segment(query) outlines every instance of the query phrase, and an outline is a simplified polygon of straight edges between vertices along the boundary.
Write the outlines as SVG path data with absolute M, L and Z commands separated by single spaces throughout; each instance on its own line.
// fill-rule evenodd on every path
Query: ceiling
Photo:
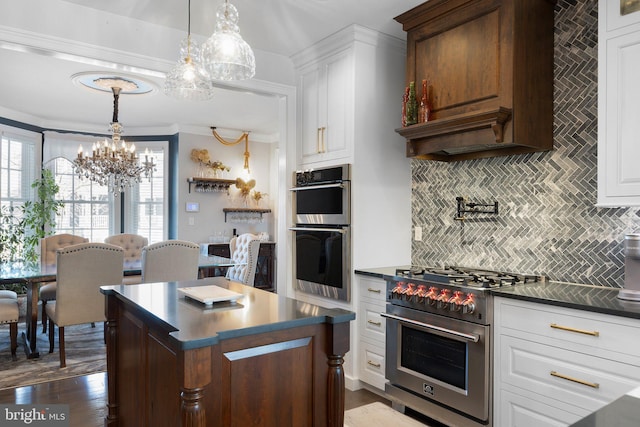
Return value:
M 112 49 L 121 33 L 110 35 L 108 30 L 102 36 L 107 43 L 100 47 L 104 61 L 83 53 L 97 46 L 85 46 L 75 38 L 73 42 L 76 52 L 72 55 L 62 54 L 65 37 L 74 38 L 73 26 L 66 25 L 58 34 L 37 34 L 44 25 L 34 28 L 35 22 L 55 3 L 62 14 L 73 13 L 80 32 L 85 14 L 113 29 L 119 23 L 135 31 L 141 28 L 186 35 L 188 1 L 164 0 L 48 0 L 27 0 L 19 2 L 2 2 L 0 14 L 9 17 L 3 22 L 0 17 L 0 60 L 2 77 L 0 85 L 0 116 L 28 122 L 42 127 L 92 131 L 99 129 L 107 131 L 112 112 L 112 98 L 110 94 L 87 89 L 74 84 L 70 77 L 76 73 L 102 71 L 108 73 L 117 72 L 144 79 L 160 90 L 170 64 L 165 57 L 161 66 L 145 68 L 126 67 L 118 63 L 118 52 Z M 282 55 L 287 62 L 291 56 L 343 28 L 354 23 L 403 39 L 405 35 L 394 17 L 420 4 L 423 0 L 252 0 L 231 0 L 239 12 L 241 33 L 260 59 L 259 53 Z M 132 128 L 140 132 L 151 129 L 170 129 L 174 131 L 216 126 L 222 129 L 248 130 L 268 140 L 278 137 L 278 106 L 275 96 L 254 89 L 255 84 L 219 87 L 213 100 L 201 102 L 178 101 L 167 97 L 159 90 L 149 95 L 126 95 L 120 97 L 119 118 L 126 132 Z M 191 32 L 202 41 L 214 31 L 215 10 L 222 1 L 191 0 Z M 149 58 L 142 58 L 150 64 L 155 57 L 154 34 L 145 32 L 144 40 L 136 40 L 137 44 L 149 42 Z M 177 60 L 178 46 L 164 46 L 174 53 L 173 61 Z M 32 42 L 39 37 L 47 43 Z M 96 39 L 95 34 L 88 34 L 92 41 Z M 292 78 L 288 85 L 294 86 Z M 24 18 L 24 27 L 20 22 Z

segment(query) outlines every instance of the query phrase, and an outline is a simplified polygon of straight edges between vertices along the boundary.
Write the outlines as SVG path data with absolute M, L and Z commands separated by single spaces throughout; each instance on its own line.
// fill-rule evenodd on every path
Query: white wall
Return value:
M 229 195 L 225 193 L 203 193 L 195 192 L 195 186 L 189 194 L 187 179 L 198 175 L 198 164 L 190 159 L 191 149 L 208 149 L 212 161 L 218 160 L 231 168 L 224 178 L 228 179 L 245 178 L 243 168 L 244 142 L 233 146 L 224 146 L 211 135 L 207 136 L 187 133 L 179 133 L 178 186 L 178 238 L 199 243 L 208 242 L 211 235 L 218 231 L 226 230 L 231 234 L 232 229 L 236 228 L 238 234 L 249 232 L 253 233 L 268 232 L 273 240 L 274 230 L 274 221 L 273 214 L 264 214 L 264 223 L 254 224 L 225 222 L 223 207 L 243 207 L 239 204 L 239 191 L 233 184 L 230 188 Z M 273 184 L 272 159 L 276 144 L 252 142 L 249 136 L 250 165 L 251 175 L 256 181 L 255 190 L 269 194 L 261 207 L 272 209 L 272 205 L 277 198 L 271 191 Z M 199 212 L 185 212 L 185 202 L 197 202 L 200 206 Z M 189 218 L 193 218 L 193 225 L 189 225 Z

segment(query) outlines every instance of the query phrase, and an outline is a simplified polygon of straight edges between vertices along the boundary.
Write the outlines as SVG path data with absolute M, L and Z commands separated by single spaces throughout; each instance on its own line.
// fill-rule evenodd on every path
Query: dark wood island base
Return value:
M 241 285 L 219 277 L 189 282 L 102 287 L 102 291 L 106 296 L 106 315 L 108 399 L 105 426 L 185 426 L 194 427 L 225 426 L 274 426 L 320 426 L 343 427 L 345 383 L 343 367 L 344 356 L 349 349 L 349 322 L 356 317 L 353 313 L 339 309 L 326 309 Z M 207 285 L 215 284 L 243 294 L 237 305 L 225 303 L 209 308 L 177 296 L 176 287 Z

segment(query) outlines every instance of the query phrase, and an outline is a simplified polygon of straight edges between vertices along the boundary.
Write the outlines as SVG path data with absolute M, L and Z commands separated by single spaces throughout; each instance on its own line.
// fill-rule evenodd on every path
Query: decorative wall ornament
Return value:
M 240 137 L 234 141 L 228 141 L 221 137 L 216 131 L 216 127 L 211 127 L 212 133 L 215 138 L 222 144 L 227 146 L 231 146 L 236 145 L 244 141 L 245 143 L 244 160 L 243 167 L 247 172 L 247 174 L 250 174 L 249 161 L 250 154 L 248 144 L 249 142 L 248 138 L 249 132 L 244 131 Z

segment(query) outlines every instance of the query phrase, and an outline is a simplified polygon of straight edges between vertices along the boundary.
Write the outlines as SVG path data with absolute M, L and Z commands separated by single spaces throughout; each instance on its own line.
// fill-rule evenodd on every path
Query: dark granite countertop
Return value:
M 383 279 L 387 276 L 394 276 L 397 268 L 398 269 L 400 268 L 407 269 L 411 267 L 407 265 L 403 265 L 399 266 L 393 266 L 372 268 L 356 269 L 354 270 L 355 274 L 373 277 Z
M 492 293 L 498 296 L 540 303 L 557 306 L 626 317 L 640 319 L 640 303 L 617 299 L 619 288 L 576 284 L 548 281 L 550 282 L 520 285 L 493 289 Z
M 170 336 L 182 350 L 214 345 L 220 340 L 321 323 L 343 323 L 355 319 L 355 313 L 338 308 L 330 309 L 299 301 L 231 281 L 223 277 L 212 277 L 201 280 L 130 285 L 102 286 L 101 292 L 108 295 L 113 295 L 129 304 L 134 304 L 174 330 Z M 210 306 L 182 297 L 177 289 L 183 287 L 207 286 L 214 285 L 243 294 L 234 305 L 228 302 L 216 303 Z

